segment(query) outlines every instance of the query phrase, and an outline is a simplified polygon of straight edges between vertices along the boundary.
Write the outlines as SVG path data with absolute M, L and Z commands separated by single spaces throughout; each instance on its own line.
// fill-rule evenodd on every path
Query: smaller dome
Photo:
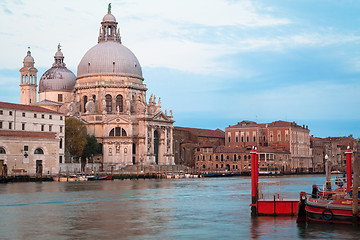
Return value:
M 116 18 L 110 13 L 108 13 L 104 16 L 103 21 L 104 22 L 116 22 Z
M 30 49 L 27 53 L 27 56 L 25 56 L 24 61 L 24 63 L 34 63 L 34 59 L 31 55 Z
M 52 67 L 43 74 L 40 80 L 39 85 L 39 92 L 50 91 L 67 91 L 71 92 L 73 89 L 76 83 L 75 76 L 72 72 L 65 67 Z
M 67 69 L 65 63 L 63 62 L 64 58 L 63 54 L 61 51 L 61 47 L 58 43 L 58 51 L 56 52 L 54 57 L 55 61 L 50 69 L 45 72 L 42 76 L 39 83 L 39 92 L 50 91 L 67 91 L 71 92 L 76 84 L 75 75 L 71 71 Z

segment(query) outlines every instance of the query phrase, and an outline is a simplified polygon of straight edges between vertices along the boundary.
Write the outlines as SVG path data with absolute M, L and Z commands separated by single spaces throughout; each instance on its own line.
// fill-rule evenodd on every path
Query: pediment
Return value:
M 154 117 L 153 116 L 153 120 L 160 121 L 170 121 L 170 119 L 161 111 L 157 113 L 156 113 Z
M 130 121 L 124 118 L 118 116 L 110 118 L 105 121 L 106 124 L 127 124 L 131 123 Z

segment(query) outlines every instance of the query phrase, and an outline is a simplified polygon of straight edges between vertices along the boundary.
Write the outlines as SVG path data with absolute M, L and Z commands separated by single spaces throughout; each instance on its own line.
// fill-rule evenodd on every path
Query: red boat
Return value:
M 104 180 L 113 180 L 113 175 L 99 175 L 97 176 L 89 176 L 87 177 L 88 181 Z
M 360 204 L 359 200 L 353 203 L 352 188 L 352 179 L 351 156 L 352 152 L 349 148 L 346 152 L 347 168 L 347 178 L 345 179 L 336 178 L 334 182 L 339 188 L 332 190 L 332 182 L 330 179 L 330 171 L 326 171 L 326 181 L 323 187 L 320 191 L 317 186 L 313 184 L 313 189 L 312 194 L 307 194 L 303 192 L 300 194 L 300 198 L 297 222 L 307 221 L 307 222 L 330 223 L 352 224 L 354 220 L 353 218 L 353 214 L 357 214 L 357 221 L 355 218 L 355 222 L 360 223 Z M 354 192 L 359 196 L 357 186 L 357 184 Z M 330 169 L 329 165 L 326 164 L 326 170 Z M 357 213 L 352 211 L 357 209 Z M 346 188 L 344 185 L 346 180 Z M 327 159 L 327 154 L 324 158 Z
M 324 198 L 317 198 L 309 197 L 305 202 L 306 220 L 309 222 L 334 223 L 339 223 L 352 224 L 352 215 L 353 217 L 352 208 L 353 200 L 349 197 L 344 197 L 336 200 L 336 195 L 330 199 Z M 358 214 L 358 219 L 360 219 L 360 211 Z M 360 206 L 358 201 L 358 210 Z

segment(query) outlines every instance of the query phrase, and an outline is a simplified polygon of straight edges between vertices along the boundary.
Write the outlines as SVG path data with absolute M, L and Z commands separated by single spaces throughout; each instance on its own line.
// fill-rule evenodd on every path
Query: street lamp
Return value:
M 330 179 L 331 169 L 331 163 L 327 154 L 325 156 L 325 165 L 326 181 L 326 189 L 327 191 L 331 191 L 331 183 Z

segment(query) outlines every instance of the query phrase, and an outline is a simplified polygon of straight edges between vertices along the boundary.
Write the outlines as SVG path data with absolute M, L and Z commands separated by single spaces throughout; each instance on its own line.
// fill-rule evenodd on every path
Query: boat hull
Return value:
M 305 210 L 306 212 L 306 220 L 309 222 L 323 223 L 346 224 L 352 224 L 352 199 L 340 199 L 335 201 L 329 200 L 317 199 L 309 198 L 306 202 Z M 360 223 L 359 218 L 360 220 L 360 212 L 358 215 L 358 222 Z

